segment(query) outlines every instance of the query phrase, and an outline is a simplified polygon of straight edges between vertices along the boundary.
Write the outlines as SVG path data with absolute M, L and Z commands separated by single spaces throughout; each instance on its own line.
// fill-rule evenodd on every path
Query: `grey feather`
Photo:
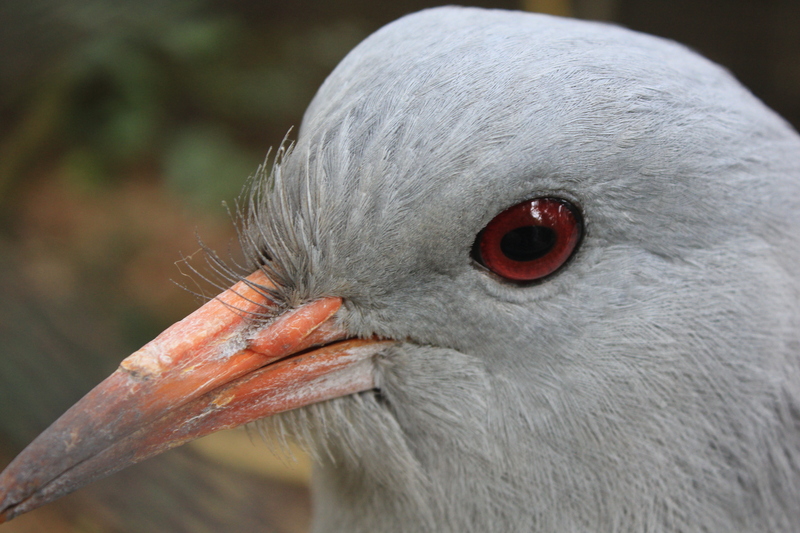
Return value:
M 354 335 L 378 335 L 404 341 L 374 364 L 380 391 L 339 399 L 283 415 L 270 422 L 304 437 L 321 462 L 315 476 L 315 531 L 539 531 L 544 532 L 797 531 L 800 513 L 800 137 L 724 70 L 676 43 L 611 26 L 532 14 L 446 7 L 410 15 L 378 31 L 350 53 L 325 82 L 306 113 L 296 145 L 257 181 L 243 240 L 254 263 L 265 263 L 287 305 L 322 296 L 343 296 L 347 306 L 341 320 Z M 569 199 L 582 209 L 586 234 L 576 255 L 561 272 L 539 284 L 518 287 L 488 274 L 469 257 L 476 234 L 499 212 L 527 198 L 553 195 Z

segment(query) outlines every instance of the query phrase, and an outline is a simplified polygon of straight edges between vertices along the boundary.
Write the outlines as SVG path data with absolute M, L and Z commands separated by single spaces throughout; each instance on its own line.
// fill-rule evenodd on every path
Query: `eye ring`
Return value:
M 473 246 L 472 255 L 477 262 L 504 279 L 518 283 L 537 281 L 557 271 L 572 256 L 582 237 L 583 223 L 579 210 L 570 202 L 561 198 L 543 197 L 524 201 L 498 214 L 478 235 Z

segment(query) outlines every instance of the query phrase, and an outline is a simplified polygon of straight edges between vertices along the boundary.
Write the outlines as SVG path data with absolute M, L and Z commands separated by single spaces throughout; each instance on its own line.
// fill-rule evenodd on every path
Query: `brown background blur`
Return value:
M 234 242 L 233 225 L 221 201 L 233 202 L 246 179 L 292 125 L 296 125 L 319 84 L 347 51 L 378 27 L 409 12 L 440 4 L 427 1 L 313 0 L 0 0 L 0 466 L 4 465 L 41 430 L 114 368 L 125 356 L 196 307 L 199 300 L 177 284 L 192 286 L 175 262 L 199 250 L 197 235 L 224 255 Z M 308 527 L 307 465 L 272 472 L 273 457 L 267 447 L 239 433 L 197 445 L 188 445 L 95 484 L 63 500 L 0 527 L 5 532 L 301 532 Z M 465 4 L 538 11 L 609 21 L 683 42 L 732 70 L 741 81 L 797 127 L 800 120 L 800 0 L 512 0 Z

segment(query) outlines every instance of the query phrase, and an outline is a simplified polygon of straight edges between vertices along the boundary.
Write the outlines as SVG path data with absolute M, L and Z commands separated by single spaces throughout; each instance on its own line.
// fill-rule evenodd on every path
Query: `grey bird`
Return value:
M 201 435 L 284 412 L 264 422 L 303 438 L 318 460 L 313 484 L 315 531 L 790 532 L 800 525 L 800 136 L 723 69 L 676 43 L 603 24 L 521 13 L 445 7 L 407 16 L 381 29 L 353 50 L 325 81 L 306 113 L 296 143 L 255 181 L 240 237 L 250 263 L 235 285 L 134 355 L 26 449 L 0 478 L 0 513 L 10 519 L 110 472 Z

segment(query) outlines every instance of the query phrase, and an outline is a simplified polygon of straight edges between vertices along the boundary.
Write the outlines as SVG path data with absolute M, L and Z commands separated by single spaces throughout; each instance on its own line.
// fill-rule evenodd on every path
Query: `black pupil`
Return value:
M 556 242 L 556 232 L 549 227 L 541 226 L 524 226 L 511 230 L 502 237 L 500 245 L 501 250 L 506 257 L 512 260 L 521 262 L 530 261 L 543 257 L 552 249 Z

